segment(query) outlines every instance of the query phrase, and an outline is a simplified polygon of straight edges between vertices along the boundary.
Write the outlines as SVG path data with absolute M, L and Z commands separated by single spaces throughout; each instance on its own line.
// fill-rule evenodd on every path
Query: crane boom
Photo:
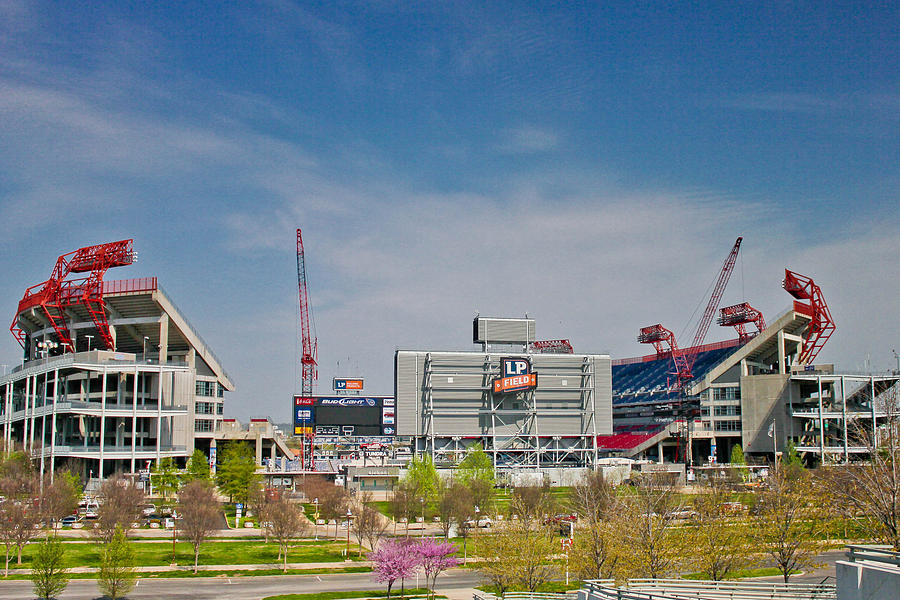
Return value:
M 306 270 L 301 228 L 296 230 L 297 240 L 297 264 L 299 295 L 301 335 L 301 366 L 302 370 L 301 381 L 301 395 L 307 397 L 313 394 L 314 383 L 317 378 L 317 340 L 311 337 L 310 326 Z
M 728 282 L 733 271 L 742 241 L 742 237 L 738 237 L 723 265 L 714 289 L 697 329 L 692 343 L 686 354 L 688 373 L 692 369 L 698 353 L 698 349 L 704 340 L 723 295 Z
M 297 264 L 301 337 L 301 396 L 310 398 L 314 392 L 314 387 L 317 376 L 317 339 L 311 335 L 310 325 L 308 291 L 304 249 L 301 232 L 299 227 L 296 232 L 297 238 Z M 302 471 L 315 471 L 314 450 L 314 432 L 310 430 L 299 432 L 302 438 L 300 460 Z

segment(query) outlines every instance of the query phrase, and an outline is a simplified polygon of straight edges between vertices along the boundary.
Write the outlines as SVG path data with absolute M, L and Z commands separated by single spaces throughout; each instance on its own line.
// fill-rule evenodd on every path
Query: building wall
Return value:
M 778 451 L 783 451 L 785 438 L 789 425 L 786 409 L 790 379 L 789 375 L 772 374 L 747 376 L 741 378 L 742 413 L 741 417 L 742 431 L 742 446 L 745 452 L 769 453 L 773 452 L 773 438 L 768 436 L 768 430 L 774 419 L 775 423 Z

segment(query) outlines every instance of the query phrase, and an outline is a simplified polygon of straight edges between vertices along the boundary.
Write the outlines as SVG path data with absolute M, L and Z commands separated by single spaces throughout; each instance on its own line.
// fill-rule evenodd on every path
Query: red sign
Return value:
M 311 397 L 306 397 L 294 396 L 296 406 L 312 406 L 315 402 L 315 398 Z

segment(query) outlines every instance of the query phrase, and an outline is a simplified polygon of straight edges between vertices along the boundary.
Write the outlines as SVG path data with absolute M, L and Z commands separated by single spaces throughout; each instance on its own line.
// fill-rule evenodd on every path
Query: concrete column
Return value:
M 6 415 L 4 435 L 5 447 L 5 455 L 9 457 L 10 449 L 11 432 L 12 424 L 12 382 L 8 382 L 5 387 L 6 392 L 5 401 L 5 409 Z
M 158 409 L 157 414 L 156 460 L 158 465 L 161 458 L 161 424 L 162 418 L 161 411 L 161 407 L 163 403 L 163 379 L 162 375 L 163 371 L 161 361 L 158 370 L 158 392 L 157 405 Z
M 138 389 L 139 369 L 136 364 L 134 374 L 132 400 L 132 425 L 131 448 L 131 472 L 135 474 L 136 448 L 136 428 L 137 420 L 136 415 L 137 405 Z
M 663 464 L 664 460 L 663 445 L 661 441 L 657 443 L 658 456 L 658 460 L 659 464 Z
M 47 378 L 49 376 L 49 372 L 45 373 L 44 384 L 42 388 L 42 404 L 41 430 L 40 449 L 41 453 L 40 462 L 40 481 L 41 491 L 43 488 L 43 480 L 45 469 L 45 462 L 44 453 L 46 438 L 46 417 L 47 395 L 47 389 L 48 385 Z
M 100 434 L 99 439 L 100 446 L 99 455 L 99 460 L 98 477 L 103 480 L 104 458 L 105 436 L 105 423 L 107 372 L 107 368 L 104 368 L 101 380 L 101 409 L 100 426 L 99 430 Z
M 261 436 L 259 432 L 256 433 L 255 450 L 256 465 L 262 465 L 262 443 Z
M 31 393 L 30 394 L 31 386 L 31 377 L 27 376 L 25 379 L 25 389 L 23 411 L 23 435 L 22 439 L 23 449 L 27 454 L 28 448 L 28 410 Z
M 785 346 L 784 333 L 782 329 L 777 332 L 777 345 L 778 353 L 779 371 L 778 369 L 779 374 L 786 374 L 785 355 Z
M 35 409 L 37 392 L 38 376 L 34 374 L 31 389 L 32 392 L 31 397 L 31 403 L 29 431 L 29 454 L 34 452 L 35 423 Z
M 51 485 L 54 481 L 55 467 L 55 456 L 56 426 L 57 404 L 59 396 L 59 371 L 57 368 L 54 372 L 54 386 L 52 410 L 51 425 L 50 456 L 50 479 Z
M 840 379 L 841 383 L 842 414 L 843 426 L 843 436 L 844 458 L 844 462 L 846 465 L 849 461 L 848 436 L 848 427 L 846 407 L 846 403 L 845 382 L 843 374 Z
M 877 424 L 875 400 L 875 396 L 874 377 L 870 376 L 870 389 L 872 421 L 872 438 L 873 448 L 878 448 Z
M 159 325 L 159 337 L 160 341 L 159 350 L 159 364 L 167 364 L 168 341 L 169 319 L 168 314 L 164 313 L 160 318 Z
M 821 376 L 817 376 L 818 390 L 818 405 L 819 427 L 819 439 L 821 462 L 825 464 L 825 454 L 824 450 L 825 446 L 824 433 L 824 418 L 823 411 L 822 388 Z
M 117 334 L 115 326 L 110 324 L 109 327 L 109 332 L 112 339 L 112 350 L 115 351 L 117 347 Z

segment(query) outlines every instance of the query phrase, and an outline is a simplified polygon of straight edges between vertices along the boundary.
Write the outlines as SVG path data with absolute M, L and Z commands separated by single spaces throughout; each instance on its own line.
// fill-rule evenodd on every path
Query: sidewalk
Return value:
M 338 562 L 308 563 L 287 563 L 288 570 L 305 570 L 338 569 L 350 567 L 371 567 L 372 563 L 368 561 L 342 561 Z M 279 570 L 283 569 L 282 563 L 262 563 L 258 564 L 228 565 L 198 565 L 197 571 L 243 571 L 266 570 Z M 140 566 L 134 569 L 140 573 L 154 572 L 193 571 L 193 564 L 179 564 L 177 565 L 164 565 Z M 100 569 L 96 567 L 71 567 L 69 573 L 96 573 Z M 10 574 L 29 574 L 31 569 L 16 569 L 10 568 Z

